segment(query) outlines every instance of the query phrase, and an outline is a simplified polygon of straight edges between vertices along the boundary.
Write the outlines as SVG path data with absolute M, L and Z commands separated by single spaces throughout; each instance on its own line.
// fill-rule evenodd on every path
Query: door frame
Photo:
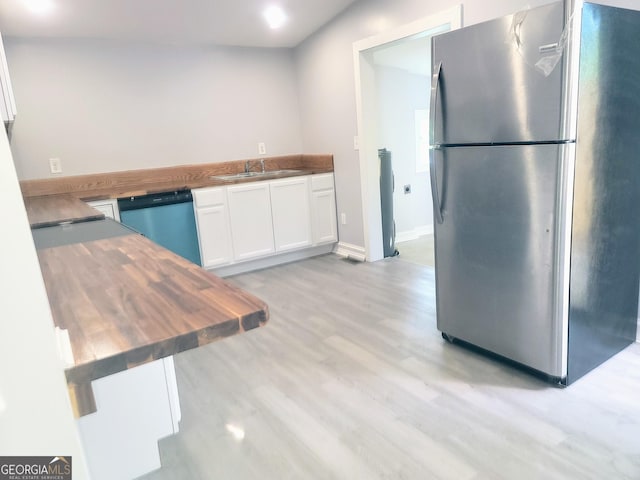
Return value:
M 353 47 L 358 137 L 364 236 L 366 261 L 376 261 L 383 258 L 382 224 L 380 206 L 379 165 L 371 160 L 377 158 L 377 141 L 375 87 L 375 73 L 372 58 L 368 50 L 431 30 L 447 24 L 451 30 L 461 28 L 463 19 L 463 8 L 461 4 L 449 9 L 364 39 L 354 42 Z

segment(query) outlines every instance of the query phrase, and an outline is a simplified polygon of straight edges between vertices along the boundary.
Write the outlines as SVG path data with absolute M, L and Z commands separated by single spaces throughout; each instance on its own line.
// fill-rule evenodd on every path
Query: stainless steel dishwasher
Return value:
M 134 229 L 158 244 L 194 263 L 201 265 L 198 240 L 193 207 L 192 193 L 188 190 L 166 192 L 118 199 L 121 222 Z

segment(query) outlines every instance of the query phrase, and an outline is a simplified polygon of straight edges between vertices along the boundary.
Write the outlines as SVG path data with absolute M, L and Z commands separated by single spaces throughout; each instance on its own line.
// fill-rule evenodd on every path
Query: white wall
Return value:
M 298 98 L 291 50 L 153 45 L 145 45 L 94 40 L 54 40 L 5 38 L 5 46 L 14 88 L 18 114 L 13 129 L 12 148 L 19 176 L 23 179 L 50 177 L 48 159 L 54 157 L 62 159 L 63 175 L 72 175 L 196 163 L 204 163 L 257 157 L 257 142 L 265 142 L 268 155 L 300 153 L 302 148 Z
M 355 4 L 299 46 L 295 53 L 301 112 L 303 145 L 305 151 L 333 152 L 336 177 L 336 191 L 339 213 L 344 212 L 347 216 L 347 224 L 339 226 L 340 241 L 364 247 L 364 241 L 358 152 L 354 151 L 353 140 L 357 128 L 353 54 L 352 46 L 354 42 L 447 9 L 462 3 L 464 7 L 464 24 L 469 25 L 511 13 L 529 6 L 533 7 L 549 3 L 549 0 L 467 0 L 462 2 L 453 0 L 396 0 L 392 2 L 383 0 L 365 0 Z
M 401 69 L 377 66 L 376 71 L 376 82 L 378 105 L 379 126 L 378 130 L 379 148 L 386 148 L 391 151 L 393 168 L 395 179 L 394 206 L 394 216 L 397 234 L 396 240 L 409 237 L 432 226 L 433 219 L 429 172 L 416 173 L 416 152 L 415 109 L 428 109 L 430 77 L 413 74 Z M 411 194 L 404 194 L 403 187 L 406 183 L 411 185 Z
M 74 479 L 83 479 L 87 476 L 83 455 L 70 405 L 62 363 L 58 355 L 50 309 L 33 242 L 6 135 L 3 127 L 0 133 L 0 200 L 3 222 L 2 248 L 0 248 L 0 263 L 2 270 L 0 277 L 0 366 L 0 454 L 6 456 L 40 455 L 45 456 L 72 456 Z

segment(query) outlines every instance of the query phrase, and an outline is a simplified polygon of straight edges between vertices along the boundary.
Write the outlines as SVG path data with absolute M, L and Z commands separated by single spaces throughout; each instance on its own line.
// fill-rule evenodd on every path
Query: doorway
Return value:
M 394 214 L 396 221 L 397 242 L 418 240 L 433 231 L 428 162 L 428 98 L 430 87 L 430 38 L 434 35 L 460 27 L 462 22 L 462 7 L 458 6 L 449 10 L 364 40 L 354 43 L 354 57 L 360 150 L 359 155 L 361 174 L 365 248 L 366 261 L 374 261 L 384 258 L 378 156 L 378 149 L 385 148 L 391 151 L 395 177 Z

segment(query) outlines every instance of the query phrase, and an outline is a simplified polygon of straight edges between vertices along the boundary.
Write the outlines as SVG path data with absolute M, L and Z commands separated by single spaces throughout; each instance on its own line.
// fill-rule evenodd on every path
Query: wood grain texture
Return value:
M 105 215 L 72 195 L 66 194 L 54 195 L 34 197 L 28 197 L 24 199 L 25 207 L 31 228 L 37 228 L 51 226 L 69 222 L 74 223 L 84 221 L 104 219 Z
M 241 160 L 207 164 L 185 165 L 163 168 L 136 170 L 54 178 L 50 179 L 22 180 L 20 184 L 24 197 L 64 194 L 70 194 L 84 200 L 96 200 L 108 198 L 114 198 L 185 189 L 222 185 L 231 183 L 209 178 L 212 176 L 238 173 L 244 171 L 246 160 Z M 316 155 L 290 155 L 265 158 L 265 169 L 269 171 L 285 169 L 293 169 L 304 170 L 305 174 L 333 172 L 333 155 L 327 154 Z M 248 159 L 255 166 L 251 169 L 255 171 L 260 163 L 259 159 Z M 257 179 L 243 179 L 236 182 L 249 181 Z
M 178 434 L 159 441 L 163 468 L 142 478 L 146 480 L 269 479 L 417 479 L 565 480 L 640 479 L 640 345 L 636 343 L 565 389 L 552 387 L 521 371 L 442 340 L 436 326 L 434 268 L 411 263 L 399 256 L 372 263 L 351 263 L 329 255 L 233 277 L 230 281 L 270 303 L 270 325 L 258 335 L 243 335 L 218 344 L 185 352 L 174 357 L 183 416 Z
M 84 383 L 80 384 L 68 383 L 67 386 L 73 412 L 76 418 L 96 412 L 97 408 L 92 386 L 90 383 Z
M 38 250 L 38 254 L 55 324 L 68 331 L 75 364 L 66 370 L 67 382 L 77 388 L 99 378 L 264 325 L 268 318 L 268 307 L 264 302 L 139 235 L 126 235 L 120 237 Z

